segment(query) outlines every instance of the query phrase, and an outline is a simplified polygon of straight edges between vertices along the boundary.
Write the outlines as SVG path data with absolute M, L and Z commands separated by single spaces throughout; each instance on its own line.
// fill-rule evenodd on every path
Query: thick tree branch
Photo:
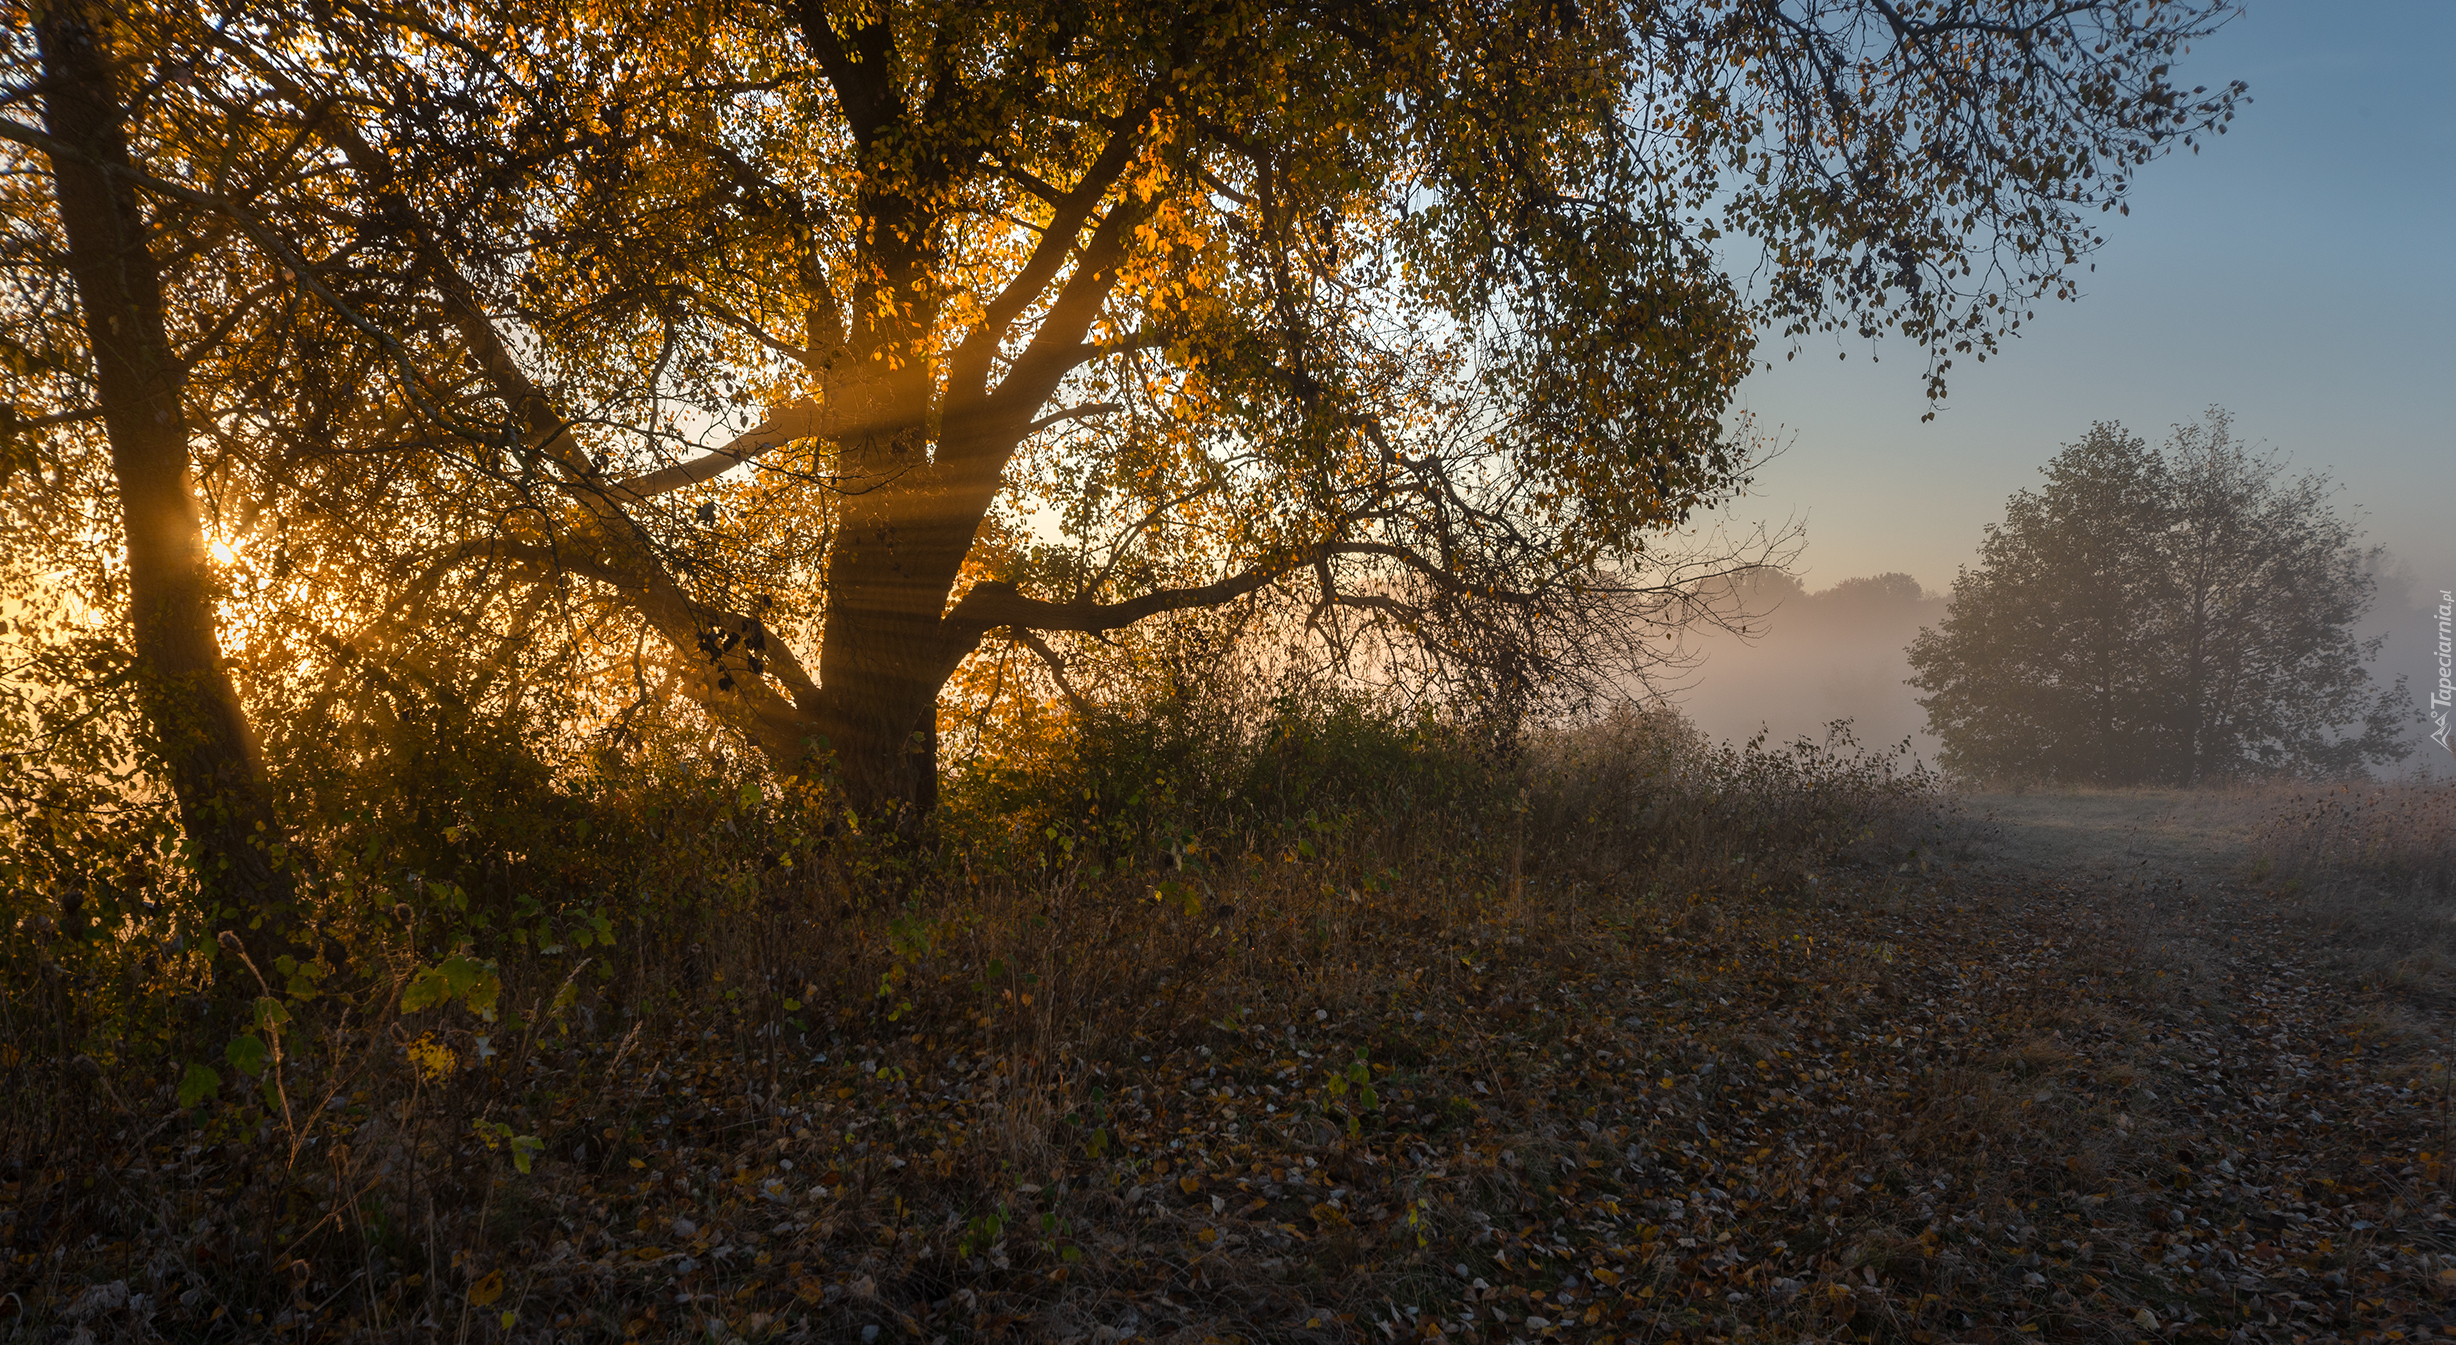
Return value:
M 1066 373 L 1077 366 L 1076 353 L 1114 285 L 1135 226 L 1141 222 L 1149 207 L 1130 200 L 1120 202 L 1103 218 L 1029 345 L 1017 356 L 997 390 L 986 399 L 995 421 L 1028 414 L 1046 402 Z
M 1254 593 L 1312 561 L 1309 555 L 1288 561 L 1257 567 L 1208 585 L 1157 590 L 1119 603 L 1058 603 L 1024 596 L 1012 582 L 988 581 L 974 585 L 944 620 L 950 631 L 969 637 L 966 653 L 987 632 L 1004 626 L 1026 631 L 1098 633 L 1125 627 L 1162 612 L 1217 606 Z
M 1022 269 L 987 306 L 982 320 L 956 349 L 949 361 L 949 385 L 955 396 L 983 395 L 991 362 L 1014 322 L 1051 284 L 1093 212 L 1130 163 L 1151 104 L 1144 101 L 1122 118 L 1099 156 L 1070 193 L 1055 205 L 1051 222 Z M 1078 279 L 1095 264 L 1088 247 L 1074 274 Z
M 1116 412 L 1125 409 L 1123 404 L 1114 402 L 1096 402 L 1066 408 L 1042 417 L 1028 425 L 1022 434 L 1026 437 L 1069 420 Z
M 855 37 L 859 55 L 847 51 L 834 29 L 824 0 L 805 0 L 799 7 L 799 25 L 805 42 L 835 90 L 855 139 L 867 144 L 897 115 L 883 66 L 889 43 L 884 20 L 864 26 Z
M 754 618 L 688 597 L 669 584 L 644 585 L 630 572 L 599 557 L 565 546 L 496 539 L 473 540 L 448 549 L 432 562 L 426 575 L 436 577 L 453 566 L 481 559 L 522 567 L 538 583 L 573 574 L 614 588 L 659 633 L 677 658 L 689 663 L 693 676 L 684 678 L 687 691 L 709 713 L 739 729 L 780 764 L 796 758 L 809 707 L 817 703 L 818 688 L 795 653 Z M 704 642 L 714 631 L 737 637 L 760 636 L 756 646 L 743 639 L 729 639 L 711 651 Z M 765 682 L 772 675 L 790 693 L 782 696 Z M 705 656 L 694 661 L 693 649 Z
M 820 433 L 823 409 L 808 402 L 797 402 L 773 411 L 763 422 L 709 453 L 682 463 L 613 484 L 607 492 L 623 499 L 642 500 L 709 480 L 788 443 Z
M 102 419 L 104 413 L 101 407 L 91 407 L 32 416 L 20 416 L 13 405 L 0 403 L 0 437 L 66 424 Z

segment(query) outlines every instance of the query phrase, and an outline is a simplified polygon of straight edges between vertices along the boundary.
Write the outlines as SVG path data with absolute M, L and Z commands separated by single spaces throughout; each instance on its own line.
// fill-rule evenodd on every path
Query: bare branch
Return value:
M 1066 421 L 1125 410 L 1123 404 L 1114 402 L 1097 402 L 1084 404 L 1058 411 L 1034 421 L 1024 431 L 1025 437 Z
M 609 487 L 609 494 L 639 501 L 710 480 L 788 443 L 819 434 L 823 410 L 813 403 L 797 402 L 772 411 L 763 422 L 709 453 L 682 463 L 620 482 Z
M 1027 628 L 1008 628 L 1011 637 L 1038 657 L 1047 668 L 1059 689 L 1079 715 L 1089 716 L 1092 706 L 1071 684 L 1063 664 L 1054 651 L 1035 633 Z

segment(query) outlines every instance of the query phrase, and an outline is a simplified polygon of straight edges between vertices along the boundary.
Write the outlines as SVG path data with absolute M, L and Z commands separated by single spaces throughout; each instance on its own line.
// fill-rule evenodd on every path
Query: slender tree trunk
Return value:
M 261 759 L 218 645 L 212 579 L 190 479 L 181 391 L 183 375 L 166 338 L 161 280 L 133 183 L 107 170 L 130 165 L 125 116 L 94 12 L 80 3 L 39 6 L 36 25 L 46 79 L 43 97 L 47 130 L 76 153 L 54 155 L 51 164 L 119 492 L 130 582 L 130 612 L 144 708 L 170 779 L 184 829 L 198 855 L 210 918 L 233 931 L 268 978 L 275 974 L 270 958 L 288 943 L 295 916 L 290 879 L 272 862 L 270 847 L 279 838 Z
M 2196 575 L 2191 602 L 2190 625 L 2185 658 L 2185 718 L 2181 758 L 2182 784 L 2196 788 L 2201 780 L 2202 769 L 2201 750 L 2202 724 L 2208 679 L 2205 664 L 2205 652 L 2209 623 L 2206 579 Z

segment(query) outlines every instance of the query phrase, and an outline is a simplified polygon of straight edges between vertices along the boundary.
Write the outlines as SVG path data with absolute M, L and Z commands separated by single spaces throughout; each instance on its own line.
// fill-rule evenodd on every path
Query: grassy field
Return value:
M 789 1039 L 748 992 L 587 1021 L 468 1060 L 471 1025 L 434 1020 L 457 1067 L 419 1072 L 414 1051 L 280 1117 L 194 1119 L 108 1078 L 58 1110 L 59 1140 L 18 1139 L 0 1216 L 14 1329 L 29 1338 L 1259 1341 L 2412 1339 L 2456 1329 L 2446 1023 L 2428 979 L 2381 974 L 2413 951 L 2364 942 L 2404 925 L 2350 916 L 2360 872 L 2321 883 L 2309 812 L 2289 794 L 2038 793 L 1896 800 L 1839 843 L 1808 822 L 1768 829 L 1776 785 L 1742 801 L 1723 794 L 1563 792 L 1543 809 L 1224 857 L 1175 881 L 1018 887 L 916 923 L 832 924 Z

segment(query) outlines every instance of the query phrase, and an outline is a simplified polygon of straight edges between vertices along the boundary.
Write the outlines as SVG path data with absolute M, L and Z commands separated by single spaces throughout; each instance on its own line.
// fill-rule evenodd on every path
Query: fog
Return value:
M 1710 738 L 1744 740 L 1764 730 L 1778 743 L 1804 736 L 1823 739 L 1828 723 L 1851 719 L 1851 733 L 1863 746 L 1892 748 L 1907 738 L 1921 759 L 1932 759 L 1936 746 L 1910 688 L 1907 647 L 1920 629 L 1941 620 L 1946 609 L 1944 594 L 1927 591 L 1910 574 L 1892 573 L 1846 580 L 1815 592 L 1787 573 L 1764 571 L 1729 595 L 1738 610 L 1751 614 L 1746 635 L 1702 634 L 1693 641 L 1699 659 L 1669 687 L 1673 698 Z
M 1851 719 L 1851 733 L 1863 747 L 1891 749 L 1908 739 L 1914 754 L 1932 764 L 1937 744 L 1916 701 L 1906 649 L 1920 629 L 1943 619 L 1948 597 L 1899 572 L 1848 579 L 1817 591 L 1790 575 L 1767 570 L 1729 595 L 1738 609 L 1752 614 L 1746 637 L 1702 630 L 1691 637 L 1697 661 L 1664 683 L 1667 692 L 1711 739 L 1743 741 L 1763 730 L 1777 744 L 1803 736 L 1821 739 L 1834 719 Z M 2392 555 L 2382 551 L 2376 564 L 2377 596 L 2359 636 L 2380 641 L 2378 656 L 2367 665 L 2376 686 L 2384 688 L 2405 677 L 2410 705 L 2424 709 L 2437 676 L 2437 588 L 2424 583 Z M 2415 751 L 2403 761 L 2374 769 L 2380 777 L 2456 777 L 2456 760 L 2430 741 L 2428 725 L 2417 718 L 2406 734 Z

